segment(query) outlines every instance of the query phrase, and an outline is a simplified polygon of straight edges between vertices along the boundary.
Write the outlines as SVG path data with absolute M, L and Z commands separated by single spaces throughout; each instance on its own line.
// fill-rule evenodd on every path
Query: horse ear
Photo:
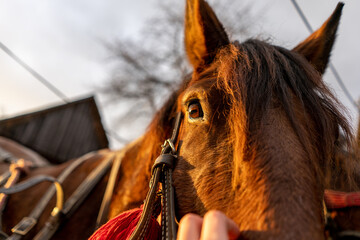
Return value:
M 344 4 L 340 2 L 332 14 L 328 19 L 318 30 L 311 34 L 308 38 L 293 49 L 295 51 L 301 54 L 322 74 L 324 73 L 328 63 L 331 52 L 336 36 L 336 34 L 341 15 L 342 9 Z
M 196 71 L 199 71 L 214 60 L 218 49 L 225 45 L 229 44 L 229 39 L 222 25 L 208 3 L 203 0 L 187 0 L 185 18 L 185 43 L 187 55 L 191 63 Z

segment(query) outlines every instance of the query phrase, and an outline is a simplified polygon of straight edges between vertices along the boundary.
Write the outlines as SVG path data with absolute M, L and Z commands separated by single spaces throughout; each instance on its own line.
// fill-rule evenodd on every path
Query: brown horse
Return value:
M 324 239 L 323 195 L 325 186 L 330 183 L 325 180 L 335 163 L 335 152 L 340 130 L 345 134 L 345 141 L 349 142 L 351 133 L 347 122 L 342 114 L 341 106 L 323 82 L 322 75 L 326 68 L 337 30 L 342 8 L 341 3 L 322 27 L 291 51 L 257 40 L 249 40 L 243 43 L 230 42 L 226 33 L 210 6 L 204 0 L 187 0 L 185 27 L 186 51 L 194 72 L 170 98 L 152 121 L 148 131 L 124 159 L 117 190 L 114 196 L 110 216 L 114 216 L 124 210 L 140 205 L 144 199 L 148 187 L 143 185 L 150 179 L 150 168 L 160 150 L 158 146 L 170 135 L 172 118 L 180 111 L 183 115 L 177 147 L 179 156 L 173 175 L 177 204 L 177 215 L 179 219 L 187 213 L 195 213 L 201 215 L 212 209 L 220 210 L 237 223 L 244 239 Z M 344 172 L 351 182 L 351 159 L 346 158 L 343 163 Z
M 95 187 L 94 190 L 76 212 L 56 235 L 51 239 L 87 239 L 95 229 L 95 223 L 106 184 L 106 177 Z M 6 234 L 11 235 L 11 230 L 23 217 L 27 217 L 37 204 L 51 184 L 45 182 L 22 192 L 16 194 L 10 195 L 9 199 L 2 217 L 3 230 Z M 86 156 L 87 160 L 77 168 L 73 172 L 64 182 L 63 185 L 65 200 L 74 192 L 76 188 L 95 167 L 102 161 L 109 151 L 100 151 L 97 153 L 90 154 Z M 75 160 L 59 165 L 50 165 L 33 169 L 20 180 L 25 180 L 38 175 L 47 175 L 56 177 L 74 161 Z M 55 206 L 55 200 L 54 196 L 44 211 L 35 227 L 24 239 L 32 239 L 40 230 L 49 217 L 52 210 Z M 1 163 L 0 168 L 2 172 L 6 171 L 8 167 L 5 163 Z
M 211 209 L 221 210 L 238 224 L 242 239 L 324 239 L 323 195 L 330 169 L 335 163 L 336 144 L 340 130 L 345 134 L 345 141 L 350 142 L 350 130 L 338 102 L 323 82 L 321 77 L 326 68 L 335 37 L 343 5 L 339 5 L 321 28 L 291 51 L 257 40 L 249 40 L 243 43 L 231 42 L 212 9 L 204 0 L 187 0 L 185 26 L 186 52 L 194 70 L 192 75 L 182 83 L 156 115 L 144 136 L 135 141 L 119 154 L 124 154 L 110 210 L 109 217 L 142 204 L 148 190 L 151 166 L 160 152 L 160 146 L 170 135 L 173 119 L 177 112 L 182 112 L 183 116 L 176 145 L 179 157 L 173 175 L 174 186 L 176 191 L 177 215 L 178 219 L 188 213 L 204 214 Z M 53 239 L 86 239 L 93 228 L 106 179 L 104 179 L 79 210 Z M 44 185 L 12 196 L 4 216 L 6 232 L 30 211 L 45 190 Z M 83 165 L 64 183 L 66 197 L 82 179 L 102 159 L 100 152 Z M 36 170 L 29 175 L 45 174 L 56 176 L 70 163 Z M 351 158 L 346 158 L 342 164 L 345 176 L 351 176 Z M 41 226 L 51 211 L 50 205 L 38 225 Z

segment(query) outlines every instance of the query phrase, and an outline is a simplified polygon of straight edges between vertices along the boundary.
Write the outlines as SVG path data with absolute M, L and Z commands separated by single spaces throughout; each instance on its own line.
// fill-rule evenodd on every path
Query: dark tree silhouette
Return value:
M 111 43 L 106 44 L 109 50 L 115 63 L 113 72 L 106 86 L 102 88 L 102 92 L 106 94 L 109 102 L 126 102 L 121 107 L 123 108 L 116 120 L 116 125 L 111 127 L 116 128 L 120 125 L 127 125 L 132 122 L 134 128 L 140 125 L 145 125 L 160 106 L 163 100 L 181 81 L 191 70 L 188 64 L 184 51 L 183 39 L 184 5 L 183 1 L 162 1 L 159 4 L 158 14 L 149 19 L 144 25 L 143 29 L 137 38 L 127 39 L 118 39 Z M 249 35 L 248 28 L 255 19 L 250 6 L 242 4 L 242 1 L 226 0 L 219 1 L 209 1 L 215 11 L 232 39 L 246 39 Z

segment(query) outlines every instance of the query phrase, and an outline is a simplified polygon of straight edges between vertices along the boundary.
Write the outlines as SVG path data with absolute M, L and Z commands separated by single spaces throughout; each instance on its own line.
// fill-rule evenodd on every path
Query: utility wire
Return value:
M 63 102 L 68 103 L 70 102 L 67 96 L 51 83 L 32 68 L 28 65 L 16 55 L 6 46 L 0 41 L 0 48 L 27 71 L 32 75 L 41 83 L 45 86 L 63 101 Z M 125 139 L 121 137 L 115 132 L 104 129 L 106 134 L 122 144 L 125 144 L 129 142 Z
M 63 101 L 66 103 L 70 102 L 69 101 L 65 94 L 61 92 L 61 91 L 48 81 L 42 76 L 29 66 L 17 56 L 7 47 L 1 42 L 0 43 L 0 48 L 7 54 L 15 61 L 20 65 L 32 75 L 45 86 L 56 95 Z
M 332 62 L 329 62 L 329 66 L 335 78 L 349 100 L 358 111 L 360 111 L 359 105 L 358 104 L 351 95 L 347 88 L 346 87 L 339 74 Z M 296 10 L 300 16 L 306 27 L 309 31 L 311 33 L 315 32 L 314 31 L 306 17 L 300 7 L 297 3 L 296 0 L 291 0 L 292 3 Z
M 114 131 L 111 131 L 105 130 L 106 134 L 111 137 L 117 141 L 122 144 L 128 144 L 129 142 L 130 141 L 125 139 L 119 135 Z

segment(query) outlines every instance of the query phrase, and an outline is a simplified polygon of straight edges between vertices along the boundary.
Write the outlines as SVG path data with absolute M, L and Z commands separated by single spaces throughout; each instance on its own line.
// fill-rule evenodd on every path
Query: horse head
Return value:
M 125 161 L 122 172 L 132 177 L 122 179 L 120 185 L 128 187 L 117 192 L 113 205 L 122 210 L 140 203 L 144 198 L 147 187 L 139 186 L 139 182 L 149 180 L 151 166 L 160 150 L 158 145 L 171 135 L 171 122 L 178 111 L 183 114 L 178 138 L 176 145 L 179 157 L 173 174 L 178 219 L 188 213 L 204 214 L 208 211 L 214 209 L 222 211 L 237 223 L 245 239 L 323 239 L 324 233 L 323 198 L 327 169 L 334 164 L 334 157 L 336 142 L 341 130 L 348 142 L 350 134 L 350 128 L 341 111 L 341 106 L 322 80 L 322 76 L 327 66 L 341 14 L 342 4 L 338 6 L 324 25 L 291 51 L 253 38 L 242 43 L 230 41 L 226 32 L 210 6 L 203 0 L 187 0 L 185 22 L 185 38 L 186 52 L 193 69 L 193 73 L 170 98 L 154 118 L 145 136 L 133 145 L 128 155 L 135 156 L 131 161 Z M 135 197 L 129 194 L 131 187 L 141 188 L 143 192 Z M 125 171 L 135 165 L 139 167 L 133 172 Z

